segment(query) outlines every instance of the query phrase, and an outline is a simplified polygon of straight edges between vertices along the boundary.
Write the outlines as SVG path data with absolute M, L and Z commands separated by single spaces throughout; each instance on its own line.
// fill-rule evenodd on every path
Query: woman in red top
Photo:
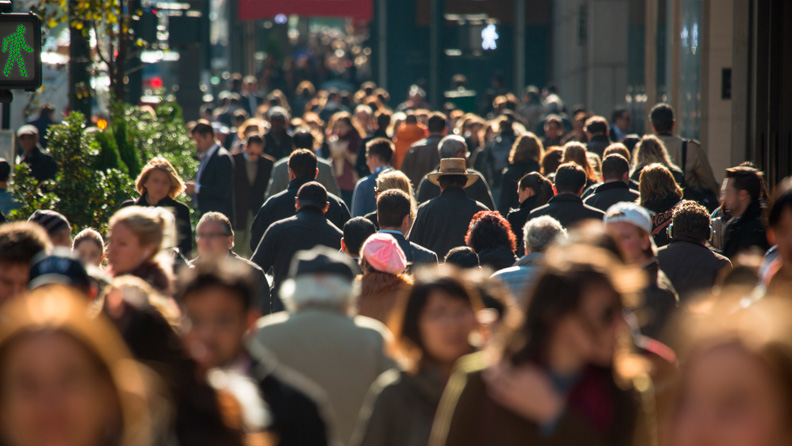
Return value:
M 351 207 L 353 193 L 358 177 L 355 169 L 355 165 L 363 134 L 353 121 L 351 115 L 345 112 L 336 114 L 333 128 L 333 132 L 329 140 L 330 152 L 333 163 L 335 174 L 341 193 L 341 197 L 347 205 Z

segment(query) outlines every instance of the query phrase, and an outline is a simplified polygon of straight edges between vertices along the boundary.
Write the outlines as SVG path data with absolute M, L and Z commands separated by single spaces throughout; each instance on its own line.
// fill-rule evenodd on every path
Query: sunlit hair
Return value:
M 97 379 L 88 385 L 100 386 L 99 378 L 106 380 L 116 397 L 112 407 L 105 407 L 105 411 L 117 414 L 117 419 L 105 427 L 106 438 L 96 439 L 97 444 L 109 444 L 125 446 L 134 446 L 151 444 L 153 420 L 149 411 L 147 380 L 113 325 L 102 316 L 92 317 L 88 302 L 75 291 L 65 286 L 52 285 L 36 289 L 23 298 L 13 300 L 5 304 L 0 312 L 0 373 L 9 367 L 6 358 L 10 349 L 27 339 L 39 335 L 62 335 L 82 348 L 90 358 L 99 373 Z
M 158 207 L 151 207 L 129 206 L 118 211 L 111 217 L 109 225 L 111 229 L 118 224 L 122 224 L 130 230 L 137 238 L 140 245 L 153 247 L 152 258 L 161 252 L 166 252 L 165 258 L 169 257 L 168 251 L 175 246 L 175 219 L 172 213 L 166 209 Z
M 379 175 L 376 180 L 376 190 L 381 193 L 388 190 L 395 189 L 401 190 L 409 196 L 412 204 L 411 216 L 414 217 L 416 214 L 416 210 L 417 206 L 415 202 L 414 189 L 408 177 L 402 172 L 398 170 L 390 170 Z
M 599 180 L 591 165 L 588 160 L 587 151 L 586 147 L 582 144 L 577 142 L 570 142 L 565 145 L 563 149 L 563 157 L 560 164 L 564 164 L 569 162 L 573 162 L 581 167 L 585 171 L 587 180 L 598 182 Z
M 544 154 L 544 148 L 540 139 L 534 134 L 530 132 L 527 132 L 516 139 L 511 149 L 508 161 L 511 164 L 519 162 L 534 161 L 538 163 L 542 158 Z
M 633 167 L 631 174 L 641 170 L 650 164 L 657 163 L 661 164 L 671 170 L 682 171 L 670 159 L 664 144 L 660 139 L 653 135 L 645 135 L 636 146 L 634 152 L 632 159 Z
M 640 204 L 645 207 L 648 203 L 670 197 L 675 197 L 679 200 L 682 200 L 683 193 L 681 188 L 677 184 L 668 168 L 660 164 L 654 163 L 646 166 L 641 171 L 639 179 Z
M 181 178 L 169 161 L 161 157 L 155 157 L 148 162 L 143 168 L 136 181 L 136 190 L 142 195 L 146 193 L 145 185 L 151 173 L 155 170 L 162 171 L 168 175 L 171 185 L 170 190 L 168 194 L 170 198 L 174 199 L 184 190 L 185 186 Z
M 111 313 L 115 311 L 123 311 L 122 305 L 129 305 L 139 310 L 152 309 L 161 315 L 170 325 L 175 330 L 179 330 L 181 319 L 180 310 L 173 301 L 164 297 L 147 282 L 141 278 L 131 275 L 123 275 L 113 279 L 111 283 L 105 288 L 97 301 L 98 306 L 106 313 Z M 113 294 L 114 290 L 120 293 L 117 295 Z
M 736 293 L 725 294 L 697 300 L 690 304 L 675 328 L 672 346 L 678 354 L 682 366 L 681 399 L 685 395 L 687 387 L 685 370 L 708 353 L 716 349 L 726 349 L 745 354 L 747 360 L 755 360 L 768 374 L 772 381 L 768 384 L 776 392 L 782 405 L 783 413 L 778 416 L 787 421 L 792 413 L 792 333 L 789 329 L 789 321 L 792 316 L 792 306 L 786 296 L 773 297 L 756 300 L 752 297 Z
M 552 147 L 546 149 L 542 158 L 541 163 L 541 171 L 542 175 L 547 176 L 554 174 L 560 165 L 563 157 L 564 152 L 562 148 L 558 147 Z
M 613 143 L 608 146 L 604 151 L 602 157 L 603 159 L 612 154 L 618 154 L 622 156 L 629 162 L 631 158 L 631 154 L 629 150 L 624 144 L 620 143 Z
M 75 237 L 72 245 L 72 249 L 76 249 L 81 243 L 86 242 L 91 242 L 95 244 L 103 254 L 105 249 L 104 242 L 103 238 L 99 232 L 92 228 L 87 228 L 78 233 Z
M 394 356 L 403 361 L 407 369 L 414 372 L 418 370 L 423 361 L 433 360 L 427 353 L 420 327 L 420 319 L 432 293 L 436 291 L 440 291 L 451 297 L 469 304 L 471 309 L 474 313 L 484 308 L 478 292 L 469 285 L 462 275 L 461 271 L 452 266 L 444 265 L 419 268 L 415 273 L 415 281 L 412 287 L 408 292 L 401 295 L 394 306 L 388 325 L 395 337 L 394 350 Z

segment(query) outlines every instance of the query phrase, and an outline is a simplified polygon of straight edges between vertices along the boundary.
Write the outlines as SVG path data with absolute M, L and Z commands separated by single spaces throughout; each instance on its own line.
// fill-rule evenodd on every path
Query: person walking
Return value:
M 441 113 L 433 113 L 427 120 L 429 136 L 411 145 L 402 162 L 400 168 L 407 176 L 414 185 L 418 185 L 423 177 L 437 167 L 440 162 L 440 158 L 438 150 L 438 146 L 446 130 L 447 120 L 446 116 Z
M 586 173 L 580 166 L 574 163 L 561 164 L 555 175 L 555 187 L 557 195 L 551 198 L 546 205 L 534 209 L 528 216 L 528 221 L 534 218 L 546 215 L 553 217 L 567 229 L 583 221 L 591 219 L 600 221 L 604 217 L 604 213 L 598 209 L 585 205 L 580 197 L 586 184 Z
M 544 149 L 542 144 L 537 136 L 530 132 L 517 138 L 511 150 L 508 160 L 509 164 L 503 172 L 503 187 L 501 191 L 498 207 L 498 211 L 504 216 L 507 216 L 511 210 L 518 207 L 520 203 L 518 189 L 518 182 L 527 174 L 533 172 L 539 172 L 540 168 L 539 162 L 542 158 L 544 154 Z
M 234 164 L 231 155 L 220 144 L 216 139 L 214 129 L 210 123 L 200 121 L 192 128 L 191 135 L 201 156 L 201 160 L 195 181 L 186 183 L 185 192 L 191 196 L 201 215 L 213 211 L 224 213 L 233 222 L 235 221 L 234 210 Z
M 481 211 L 474 215 L 470 223 L 465 239 L 466 245 L 474 250 L 479 258 L 480 266 L 489 268 L 495 271 L 512 266 L 517 260 L 515 254 L 517 243 L 511 227 L 506 219 L 496 212 L 492 211 Z
M 639 199 L 640 194 L 629 187 L 630 177 L 629 161 L 622 156 L 614 154 L 606 156 L 602 164 L 603 183 L 593 187 L 593 192 L 583 201 L 587 205 L 596 208 L 604 212 L 611 206 L 620 202 L 635 202 Z
M 764 204 L 767 195 L 762 173 L 756 169 L 749 167 L 739 166 L 726 170 L 726 183 L 724 191 L 724 204 L 732 218 L 729 221 L 724 229 L 723 254 L 732 260 L 739 252 L 755 247 L 764 254 L 770 247 L 767 238 L 767 232 L 762 219 Z
M 523 235 L 522 228 L 528 220 L 530 214 L 533 210 L 546 204 L 554 196 L 553 185 L 547 178 L 536 172 L 532 172 L 522 177 L 517 184 L 518 198 L 520 204 L 519 209 L 512 210 L 506 217 L 518 242 L 518 252 L 521 252 L 523 248 Z
M 441 160 L 438 172 L 433 172 L 427 175 L 427 179 L 441 188 L 441 195 L 425 203 L 420 206 L 414 223 L 409 235 L 409 240 L 435 252 L 440 257 L 445 257 L 446 253 L 455 247 L 464 245 L 464 240 L 470 221 L 477 212 L 489 210 L 486 206 L 469 198 L 463 190 L 478 179 L 477 175 L 468 173 L 465 160 L 461 158 L 449 158 Z
M 392 170 L 391 164 L 394 148 L 393 144 L 389 139 L 383 138 L 377 138 L 369 141 L 364 147 L 366 163 L 371 173 L 367 176 L 358 181 L 355 187 L 352 199 L 352 208 L 351 215 L 354 217 L 364 216 L 369 213 L 376 211 L 376 188 L 377 179 L 381 173 Z
M 330 205 L 327 193 L 323 186 L 316 182 L 309 182 L 300 187 L 296 199 L 296 215 L 278 221 L 268 228 L 251 259 L 256 264 L 267 273 L 272 267 L 273 273 L 272 295 L 274 296 L 273 303 L 273 312 L 283 311 L 283 304 L 278 298 L 281 286 L 287 277 L 293 256 L 299 251 L 309 249 L 319 245 L 329 247 L 337 250 L 341 250 L 342 231 L 326 218 L 326 213 Z
M 141 197 L 123 202 L 120 207 L 134 206 L 149 207 L 161 207 L 170 211 L 175 216 L 177 235 L 177 244 L 179 251 L 185 258 L 189 258 L 192 252 L 193 233 L 189 206 L 175 200 L 185 189 L 184 183 L 169 161 L 161 157 L 155 157 L 144 166 L 136 181 L 136 189 Z
M 650 164 L 644 168 L 641 173 L 639 185 L 640 193 L 639 204 L 652 212 L 652 229 L 651 233 L 656 246 L 661 247 L 666 245 L 671 241 L 667 229 L 671 222 L 674 209 L 682 200 L 683 192 L 674 179 L 670 171 L 664 166 L 660 164 Z
M 395 239 L 387 234 L 378 233 L 370 236 L 364 243 L 361 249 L 360 266 L 363 274 L 360 280 L 361 292 L 358 302 L 358 314 L 375 319 L 387 325 L 398 298 L 401 294 L 408 291 L 412 284 L 412 279 L 404 274 L 408 265 L 406 257 Z
M 257 134 L 248 137 L 244 142 L 242 152 L 233 156 L 235 170 L 234 177 L 234 196 L 236 221 L 234 227 L 236 236 L 235 243 L 241 255 L 248 258 L 253 254 L 250 245 L 250 228 L 257 212 L 263 204 L 266 190 L 269 183 L 274 161 L 272 157 L 264 153 L 264 138 Z

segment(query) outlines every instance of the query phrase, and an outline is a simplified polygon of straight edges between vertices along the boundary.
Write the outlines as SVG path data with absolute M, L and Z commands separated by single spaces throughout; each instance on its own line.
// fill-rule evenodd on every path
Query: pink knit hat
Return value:
M 361 249 L 361 256 L 367 261 L 370 266 L 376 270 L 392 274 L 398 274 L 404 271 L 407 266 L 407 261 L 404 253 L 393 236 L 383 233 L 377 233 L 370 236 L 365 242 Z

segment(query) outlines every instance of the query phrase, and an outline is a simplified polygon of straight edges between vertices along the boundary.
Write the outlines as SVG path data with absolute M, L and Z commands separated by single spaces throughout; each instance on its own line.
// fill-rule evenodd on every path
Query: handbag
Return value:
M 711 214 L 720 204 L 717 197 L 711 190 L 705 189 L 695 189 L 686 187 L 686 177 L 685 179 L 687 155 L 688 141 L 686 138 L 682 143 L 681 166 L 683 173 L 683 180 L 682 184 L 683 192 L 683 199 L 695 201 L 707 208 L 707 209 Z

